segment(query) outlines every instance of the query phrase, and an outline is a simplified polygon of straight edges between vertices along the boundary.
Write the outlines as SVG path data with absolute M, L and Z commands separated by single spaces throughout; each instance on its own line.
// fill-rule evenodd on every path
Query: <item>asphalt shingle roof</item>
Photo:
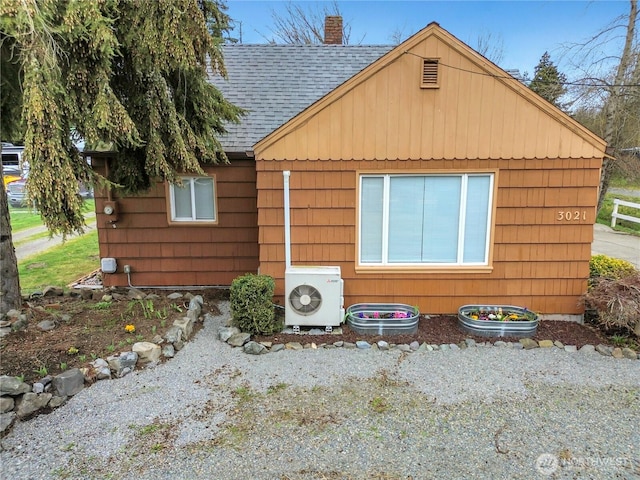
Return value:
M 220 139 L 227 152 L 244 152 L 252 150 L 254 144 L 392 49 L 393 45 L 255 45 L 238 44 L 224 46 L 224 57 L 228 75 L 227 81 L 217 76 L 211 80 L 231 102 L 249 111 L 238 125 L 227 125 L 228 133 Z

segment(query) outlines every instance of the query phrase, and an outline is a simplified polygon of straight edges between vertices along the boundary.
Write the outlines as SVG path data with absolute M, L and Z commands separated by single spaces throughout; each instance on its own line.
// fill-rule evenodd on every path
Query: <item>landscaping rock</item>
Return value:
M 6 431 L 10 428 L 14 421 L 16 417 L 16 413 L 14 412 L 7 412 L 9 413 L 4 413 L 0 414 L 0 434 L 4 433 Z
M 250 341 L 245 344 L 243 348 L 245 353 L 255 355 L 259 355 L 265 353 L 267 353 L 267 348 L 263 345 L 257 342 L 253 341 Z
M 6 318 L 10 320 L 8 321 L 14 321 L 19 318 L 22 314 L 20 310 L 14 309 L 10 309 L 6 314 Z
M 26 383 L 20 380 L 19 378 L 5 375 L 0 376 L 0 395 L 3 396 L 7 395 L 14 396 L 20 395 L 31 391 L 31 387 Z
M 138 359 L 138 354 L 135 352 L 123 352 L 117 356 L 111 356 L 106 359 L 109 365 L 110 369 L 114 372 L 117 377 L 121 377 L 132 371 L 136 364 Z
M 142 363 L 147 363 L 156 362 L 159 360 L 161 353 L 161 349 L 159 345 L 149 342 L 135 342 L 132 347 L 132 351 L 138 354 L 138 361 Z
M 385 340 L 381 340 L 377 342 L 377 347 L 378 345 L 379 350 L 385 350 L 383 351 L 389 350 L 389 346 L 388 342 L 384 341 Z
M 172 344 L 167 344 L 169 345 L 165 345 L 162 349 L 162 355 L 166 358 L 173 358 L 175 355 L 175 349 Z
M 605 356 L 611 356 L 613 348 L 612 347 L 601 344 L 600 344 L 595 347 L 595 348 L 597 352 Z
M 4 397 L 0 397 L 0 413 L 5 413 L 10 411 L 14 409 L 15 403 L 14 399 L 12 397 L 6 396 L 2 396 Z
M 175 300 L 179 299 L 183 297 L 183 294 L 179 292 L 175 292 L 170 294 L 166 297 L 170 300 Z
M 56 326 L 55 322 L 51 320 L 43 320 L 37 324 L 37 327 L 42 331 L 48 331 L 53 330 Z
M 226 342 L 227 342 L 230 337 L 235 334 L 240 333 L 240 330 L 236 327 L 220 327 L 218 332 L 218 336 L 221 341 Z
M 577 346 L 573 345 L 565 345 L 564 348 L 565 351 L 570 353 L 574 353 L 577 352 Z
M 626 347 L 622 349 L 622 354 L 624 358 L 631 359 L 638 359 L 638 355 L 636 351 L 630 348 Z
M 587 345 L 583 345 L 579 350 L 580 353 L 593 353 L 595 352 L 595 348 L 593 345 L 585 344 Z
M 48 404 L 52 396 L 50 393 L 37 394 L 32 392 L 28 392 L 21 396 L 16 403 L 17 408 L 16 411 L 17 417 L 21 419 L 26 418 L 30 416 Z
M 411 351 L 417 351 L 420 346 L 419 342 L 415 341 L 414 341 L 409 344 Z
M 127 294 L 128 297 L 135 300 L 141 300 L 145 298 L 146 294 L 140 290 L 139 290 L 135 288 L 129 288 Z
M 538 342 L 532 339 L 528 338 L 524 338 L 519 340 L 519 342 L 525 350 L 527 350 L 534 349 L 539 347 Z
M 370 349 L 371 347 L 371 346 L 368 342 L 360 340 L 356 342 L 356 347 L 359 349 Z
M 465 343 L 469 348 L 477 346 L 476 345 L 476 341 L 473 339 L 467 338 L 466 340 L 465 338 Z
M 26 315 L 22 314 L 13 322 L 11 327 L 12 331 L 19 331 L 27 328 L 28 324 L 29 323 L 27 318 Z
M 303 350 L 303 346 L 298 342 L 288 342 L 285 346 L 286 349 L 291 350 Z
M 54 395 L 49 402 L 49 407 L 52 408 L 56 408 L 60 406 L 66 402 L 67 398 L 68 397 L 63 397 Z
M 562 349 L 564 348 L 564 344 L 558 340 L 557 340 L 555 341 L 554 342 L 554 346 L 558 347 L 556 348 Z
M 554 345 L 552 340 L 540 340 L 538 343 L 540 348 L 552 348 Z
M 201 310 L 202 306 L 204 305 L 204 301 L 202 296 L 200 295 L 194 295 L 190 300 L 189 305 L 189 309 L 192 310 Z
M 622 352 L 622 349 L 618 347 L 617 347 L 612 350 L 611 355 L 615 358 L 620 359 L 624 358 L 624 356 Z
M 72 396 L 81 391 L 84 387 L 84 375 L 77 367 L 63 372 L 53 378 L 52 384 L 54 393 L 59 396 Z
M 270 351 L 275 353 L 281 351 L 285 349 L 285 345 L 283 344 L 275 344 L 271 347 Z
M 242 332 L 234 334 L 227 341 L 228 344 L 234 347 L 241 347 L 250 340 L 250 334 Z
M 50 297 L 63 296 L 64 292 L 63 288 L 55 286 L 48 286 L 43 289 L 42 294 L 45 297 Z
M 187 340 L 190 338 L 193 332 L 194 320 L 188 317 L 182 317 L 184 318 L 174 320 L 173 325 L 179 327 L 182 331 L 182 339 Z
M 182 340 L 182 338 L 183 332 L 181 328 L 175 325 L 173 325 L 165 334 L 164 338 L 168 343 L 175 344 L 180 341 Z
M 81 290 L 80 291 L 80 297 L 84 300 L 88 300 L 92 299 L 93 295 L 93 291 L 88 289 L 83 289 Z

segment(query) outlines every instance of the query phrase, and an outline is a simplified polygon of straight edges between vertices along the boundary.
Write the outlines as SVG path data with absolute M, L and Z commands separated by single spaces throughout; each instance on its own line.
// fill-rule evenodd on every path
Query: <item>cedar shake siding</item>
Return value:
M 97 223 L 101 258 L 115 257 L 119 266 L 116 274 L 104 275 L 104 285 L 109 286 L 127 286 L 127 277 L 122 270 L 124 265 L 131 265 L 131 284 L 142 286 L 200 285 L 230 285 L 233 279 L 246 273 L 256 273 L 258 269 L 257 216 L 255 178 L 255 166 L 253 161 L 244 160 L 225 165 L 203 167 L 206 173 L 215 177 L 218 222 L 213 225 L 178 224 L 169 222 L 167 186 L 161 182 L 157 183 L 146 193 L 136 197 L 116 198 L 118 205 L 118 219 L 114 228 L 109 222 L 109 217 L 101 213 L 106 197 L 105 192 L 96 192 Z M 94 157 L 93 164 L 97 171 L 104 172 L 104 158 Z
M 283 170 L 291 170 L 290 185 L 292 261 L 293 265 L 340 265 L 344 283 L 345 306 L 363 302 L 404 303 L 418 306 L 425 313 L 455 313 L 458 307 L 467 303 L 507 304 L 520 305 L 544 313 L 578 314 L 582 312 L 578 299 L 585 290 L 589 269 L 597 187 L 601 159 L 565 160 L 473 160 L 298 161 L 258 161 L 258 209 L 261 272 L 276 278 L 276 294 L 282 296 L 284 292 Z M 418 268 L 395 272 L 380 270 L 370 272 L 357 267 L 357 172 L 374 170 L 399 172 L 485 171 L 493 168 L 497 173 L 490 262 L 487 270 Z M 559 213 L 571 216 L 569 221 L 558 221 Z

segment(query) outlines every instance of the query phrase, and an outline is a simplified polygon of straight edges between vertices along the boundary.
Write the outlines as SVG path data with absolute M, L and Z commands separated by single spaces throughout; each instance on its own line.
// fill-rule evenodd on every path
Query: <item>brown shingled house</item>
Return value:
M 106 197 L 97 197 L 100 256 L 117 259 L 117 272 L 104 275 L 104 285 L 128 285 L 122 266 L 130 264 L 133 285 L 228 285 L 239 274 L 258 272 L 274 276 L 280 301 L 285 293 L 284 171 L 290 171 L 291 264 L 339 266 L 344 284 L 344 305 L 367 301 L 416 305 L 425 313 L 452 313 L 467 303 L 522 305 L 546 315 L 581 315 L 580 295 L 586 290 L 601 163 L 605 153 L 605 142 L 433 22 L 399 46 L 285 45 L 237 45 L 224 47 L 230 81 L 214 80 L 228 99 L 251 113 L 222 140 L 232 163 L 205 168 L 209 177 L 186 177 L 191 188 L 179 190 L 160 182 L 143 197 L 117 199 L 117 218 L 103 213 Z M 93 158 L 99 170 L 105 159 Z

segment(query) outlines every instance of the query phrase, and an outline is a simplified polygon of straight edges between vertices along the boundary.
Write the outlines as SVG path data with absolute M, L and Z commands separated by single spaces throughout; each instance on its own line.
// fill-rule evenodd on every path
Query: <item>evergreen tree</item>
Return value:
M 560 108 L 564 108 L 559 99 L 566 93 L 567 89 L 565 85 L 566 81 L 566 76 L 558 70 L 551 60 L 549 53 L 545 51 L 534 71 L 534 77 L 529 86 L 529 88 L 548 101 Z
M 74 145 L 72 135 L 82 137 L 88 145 L 109 144 L 118 153 L 110 181 L 120 185 L 126 193 L 136 193 L 150 186 L 151 180 L 158 178 L 176 181 L 178 172 L 202 172 L 200 164 L 227 161 L 217 136 L 224 132 L 224 123 L 238 121 L 242 111 L 228 102 L 208 80 L 208 71 L 225 76 L 220 46 L 230 21 L 220 0 L 158 0 L 141 2 L 126 0 L 80 0 L 65 2 L 54 0 L 3 0 L 0 4 L 0 43 L 2 47 L 2 120 L 0 124 L 2 140 L 24 138 L 24 158 L 30 165 L 28 196 L 36 202 L 46 225 L 51 233 L 69 234 L 83 229 L 82 201 L 77 194 L 79 182 L 93 184 L 107 181 L 95 176 Z M 0 201 L 0 258 L 3 264 L 3 276 L 0 294 L 0 312 L 5 312 L 19 301 L 19 280 L 9 264 L 15 262 L 6 201 Z M 21 85 L 20 94 L 5 86 Z M 16 277 L 15 281 L 8 281 L 4 274 Z M 6 200 L 2 182 L 0 196 Z

